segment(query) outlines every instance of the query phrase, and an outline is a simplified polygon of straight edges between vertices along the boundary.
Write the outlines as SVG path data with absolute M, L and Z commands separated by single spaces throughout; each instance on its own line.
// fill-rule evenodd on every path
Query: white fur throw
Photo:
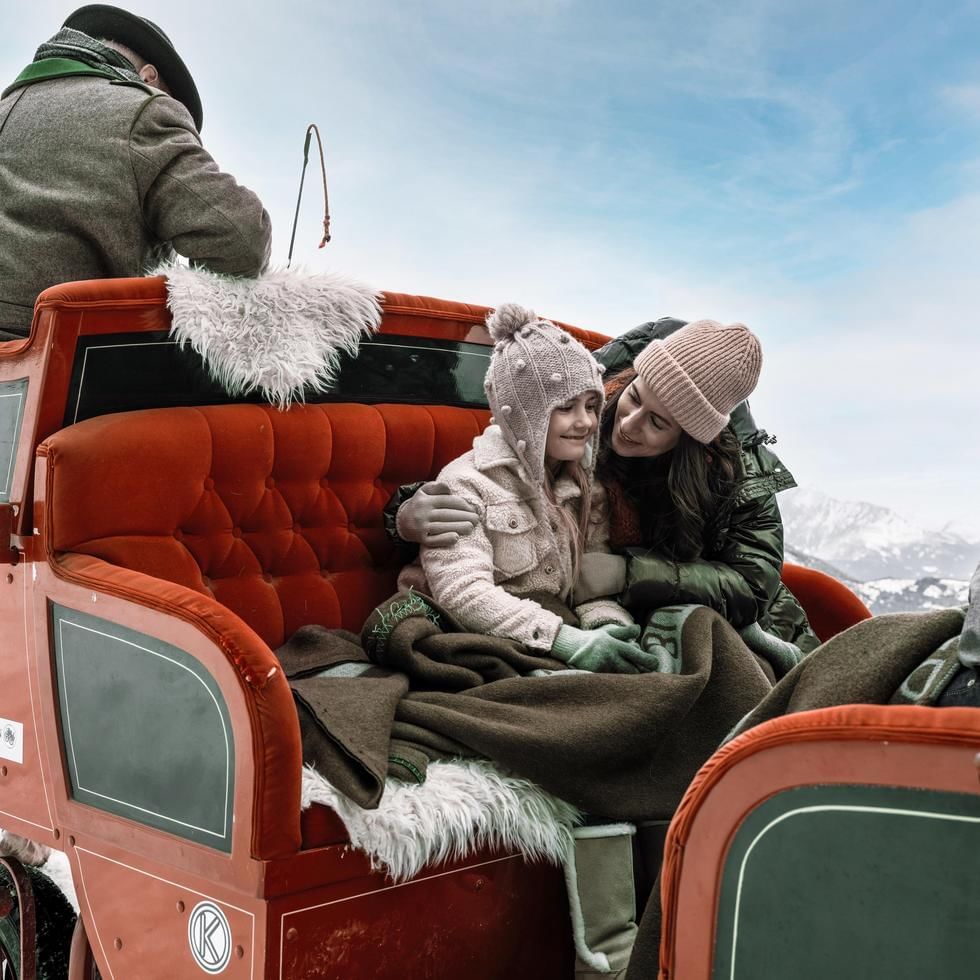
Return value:
M 572 830 L 582 820 L 581 812 L 527 780 L 504 774 L 483 759 L 429 763 L 425 783 L 418 785 L 389 779 L 377 810 L 364 810 L 337 791 L 323 776 L 310 767 L 303 767 L 301 795 L 302 809 L 316 802 L 333 808 L 344 823 L 353 845 L 368 853 L 373 867 L 383 869 L 395 882 L 415 877 L 426 865 L 462 858 L 485 846 L 520 852 L 525 858 L 561 864 L 572 845 Z
M 373 333 L 381 322 L 380 294 L 371 287 L 332 273 L 307 274 L 288 270 L 269 271 L 254 279 L 229 277 L 170 263 L 159 266 L 150 274 L 167 276 L 168 305 L 173 319 L 171 334 L 182 345 L 190 345 L 201 357 L 209 373 L 230 395 L 237 396 L 257 391 L 282 410 L 299 397 L 307 385 L 320 393 L 333 385 L 341 353 L 356 355 L 361 333 Z

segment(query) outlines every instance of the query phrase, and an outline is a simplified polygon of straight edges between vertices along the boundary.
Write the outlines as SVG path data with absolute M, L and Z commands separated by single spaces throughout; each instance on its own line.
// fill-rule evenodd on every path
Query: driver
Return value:
M 201 144 L 202 105 L 194 80 L 165 33 L 152 22 L 116 7 L 98 4 L 81 7 L 69 16 L 59 32 L 39 48 L 33 61 L 0 95 L 0 341 L 28 336 L 36 294 L 54 284 L 74 280 L 136 276 L 174 251 L 216 272 L 237 276 L 255 276 L 267 265 L 271 241 L 270 219 L 257 196 L 221 170 Z

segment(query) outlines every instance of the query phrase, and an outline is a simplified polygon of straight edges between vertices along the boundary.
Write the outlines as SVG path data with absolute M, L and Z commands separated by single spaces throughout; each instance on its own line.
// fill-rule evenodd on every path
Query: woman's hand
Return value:
M 480 518 L 474 506 L 460 496 L 451 494 L 449 487 L 442 483 L 433 482 L 426 484 L 415 494 L 399 507 L 396 517 L 397 534 L 404 540 L 428 547 L 442 548 L 453 545 L 463 536 L 470 534 Z

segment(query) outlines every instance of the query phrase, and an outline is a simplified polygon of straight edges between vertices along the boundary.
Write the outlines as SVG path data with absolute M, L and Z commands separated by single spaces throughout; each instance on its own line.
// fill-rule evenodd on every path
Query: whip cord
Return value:
M 310 124 L 307 128 L 305 136 L 303 155 L 303 163 L 292 227 L 287 262 L 287 269 L 290 265 L 292 257 L 300 209 L 312 135 L 316 135 L 320 161 L 322 181 L 324 206 L 323 223 L 323 234 L 318 248 L 322 248 L 331 240 L 327 182 L 324 153 L 321 137 L 316 124 Z

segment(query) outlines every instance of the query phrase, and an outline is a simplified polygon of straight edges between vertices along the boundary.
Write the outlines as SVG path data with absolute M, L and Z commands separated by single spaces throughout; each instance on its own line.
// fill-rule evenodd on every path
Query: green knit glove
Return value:
M 561 626 L 551 649 L 552 655 L 575 669 L 607 673 L 637 673 L 655 671 L 658 663 L 657 658 L 643 650 L 636 642 L 641 628 L 637 625 L 628 626 L 615 624 L 607 624 L 593 630 L 584 630 L 567 625 Z

